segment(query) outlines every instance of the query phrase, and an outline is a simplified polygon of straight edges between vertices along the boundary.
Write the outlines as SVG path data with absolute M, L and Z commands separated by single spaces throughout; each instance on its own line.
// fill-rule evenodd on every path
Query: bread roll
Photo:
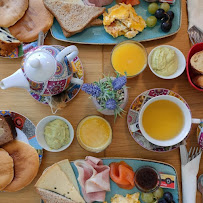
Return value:
M 192 68 L 194 68 L 198 73 L 203 74 L 203 51 L 201 51 L 196 53 L 191 57 L 190 61 Z

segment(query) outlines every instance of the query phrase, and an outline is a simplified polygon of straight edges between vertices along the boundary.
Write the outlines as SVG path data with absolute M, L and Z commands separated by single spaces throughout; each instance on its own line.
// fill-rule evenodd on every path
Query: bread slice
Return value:
M 44 0 L 44 3 L 46 7 L 56 18 L 62 28 L 66 31 L 72 34 L 72 33 L 76 33 L 80 32 L 85 29 L 87 25 L 95 19 L 97 18 L 104 13 L 105 9 L 105 8 L 100 7 L 86 6 L 76 4 L 72 4 L 65 2 L 62 0 Z
M 198 75 L 196 76 L 192 79 L 192 80 L 195 85 L 201 88 L 203 88 L 203 75 Z
M 190 61 L 192 68 L 193 68 L 198 72 L 201 74 L 203 74 L 203 51 L 199 51 L 201 52 L 198 52 L 191 57 Z
M 53 192 L 55 192 L 69 199 L 78 203 L 85 203 L 85 202 L 78 191 L 74 186 L 67 176 L 61 169 L 59 165 L 55 164 L 51 166 L 44 172 L 35 185 L 36 188 L 39 188 L 49 190 Z
M 103 21 L 100 19 L 96 19 L 94 20 L 87 25 L 85 29 L 91 27 L 95 26 L 99 26 L 103 25 Z M 62 28 L 63 33 L 65 37 L 69 37 L 77 33 L 70 33 L 68 32 Z
M 1 116 L 0 114 L 0 146 L 9 142 L 13 140 L 17 137 L 17 134 L 15 129 L 15 125 L 12 119 L 9 115 L 5 116 Z
M 37 193 L 39 194 L 42 200 L 46 203 L 75 203 L 75 201 L 73 201 L 63 196 L 51 191 L 39 188 L 36 188 Z

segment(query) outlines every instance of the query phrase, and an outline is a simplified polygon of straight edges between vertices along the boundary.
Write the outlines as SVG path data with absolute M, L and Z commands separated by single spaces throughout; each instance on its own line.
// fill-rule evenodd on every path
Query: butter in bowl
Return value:
M 150 53 L 148 57 L 148 63 L 151 70 L 154 74 L 160 78 L 165 79 L 173 79 L 181 75 L 184 71 L 186 67 L 186 61 L 184 56 L 182 52 L 178 49 L 172 46 L 166 45 L 160 45 L 162 46 L 155 47 Z
M 41 120 L 36 127 L 36 131 L 35 132 L 37 140 L 40 146 L 47 150 L 47 151 L 54 152 L 59 152 L 64 150 L 68 148 L 71 144 L 73 140 L 74 136 L 74 130 L 72 126 L 69 121 L 68 122 L 65 118 L 58 116 L 48 116 Z

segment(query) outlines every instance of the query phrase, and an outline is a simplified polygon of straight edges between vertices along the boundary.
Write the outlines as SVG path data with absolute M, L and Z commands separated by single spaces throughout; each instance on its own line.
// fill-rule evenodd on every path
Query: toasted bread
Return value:
M 88 24 L 98 17 L 104 13 L 105 9 L 105 8 L 89 6 L 82 5 L 76 4 L 72 4 L 68 3 L 63 0 L 44 0 L 44 3 L 46 7 L 56 18 L 62 28 L 66 31 L 72 34 L 73 33 L 75 34 L 84 30 Z
M 96 19 L 94 20 L 87 25 L 85 29 L 91 27 L 95 26 L 99 26 L 103 25 L 103 21 L 100 19 Z M 76 33 L 70 33 L 65 30 L 62 28 L 63 33 L 65 37 L 69 37 L 75 34 Z
M 192 68 L 194 68 L 198 73 L 203 74 L 203 51 L 199 51 L 201 52 L 198 52 L 191 57 L 190 61 Z
M 203 88 L 203 75 L 198 75 L 196 76 L 192 79 L 192 80 L 195 85 L 201 88 Z

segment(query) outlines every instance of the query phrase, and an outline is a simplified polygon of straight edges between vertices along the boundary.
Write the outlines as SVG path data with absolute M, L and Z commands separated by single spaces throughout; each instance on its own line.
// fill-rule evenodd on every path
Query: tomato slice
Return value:
M 140 3 L 140 1 L 138 0 L 126 0 L 125 4 L 126 3 L 127 4 L 131 4 L 133 6 L 141 4 Z

